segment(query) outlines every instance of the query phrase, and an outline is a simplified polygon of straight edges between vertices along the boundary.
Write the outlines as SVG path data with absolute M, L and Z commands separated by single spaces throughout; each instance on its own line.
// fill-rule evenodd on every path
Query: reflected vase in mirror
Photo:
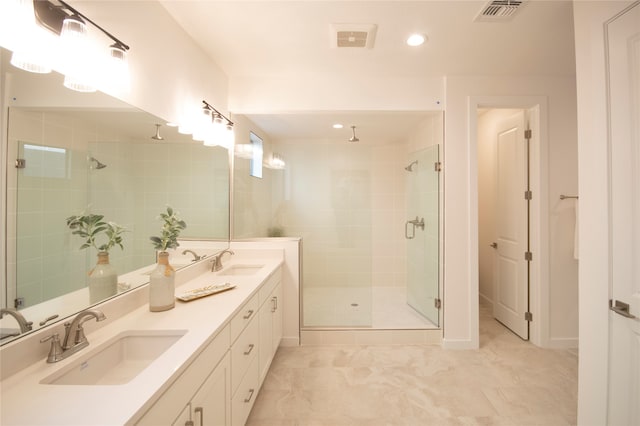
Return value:
M 149 300 L 149 311 L 154 312 L 166 311 L 175 307 L 175 270 L 169 263 L 169 252 L 163 251 L 158 253 L 158 259 L 156 267 L 150 275 Z
M 89 285 L 90 303 L 93 304 L 99 302 L 116 294 L 118 277 L 115 269 L 109 262 L 109 252 L 98 252 L 98 258 L 96 266 L 89 272 Z

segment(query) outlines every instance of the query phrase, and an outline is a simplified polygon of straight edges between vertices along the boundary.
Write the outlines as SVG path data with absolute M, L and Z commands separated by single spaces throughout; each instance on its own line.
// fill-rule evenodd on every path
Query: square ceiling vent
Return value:
M 377 25 L 373 24 L 331 24 L 331 46 L 338 48 L 350 47 L 371 49 L 374 45 Z
M 476 22 L 503 22 L 510 21 L 522 7 L 524 3 L 524 0 L 493 0 L 485 4 L 473 20 Z

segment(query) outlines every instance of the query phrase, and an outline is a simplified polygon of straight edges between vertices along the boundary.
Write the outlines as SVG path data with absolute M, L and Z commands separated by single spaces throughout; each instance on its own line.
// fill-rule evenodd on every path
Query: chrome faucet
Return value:
M 32 330 L 32 326 L 33 322 L 28 322 L 22 314 L 15 309 L 11 308 L 2 308 L 0 311 L 0 319 L 6 314 L 13 316 L 18 323 L 20 328 L 20 333 L 24 333 Z
M 83 324 L 94 317 L 98 322 L 106 319 L 105 315 L 100 311 L 96 309 L 89 309 L 79 312 L 72 321 L 64 324 L 65 328 L 65 336 L 62 344 L 60 344 L 58 333 L 56 333 L 40 340 L 41 343 L 52 339 L 51 348 L 47 360 L 48 363 L 53 363 L 64 359 L 89 345 L 89 343 L 84 333 Z
M 193 262 L 201 260 L 204 256 L 200 256 L 195 252 L 193 250 L 187 249 L 182 252 L 183 256 L 184 255 L 188 253 L 192 254 L 194 258 L 193 261 Z
M 234 255 L 234 251 L 227 249 L 226 249 L 215 255 L 212 261 L 212 267 L 211 271 L 214 272 L 220 271 L 223 267 L 222 260 L 222 258 L 225 253 L 230 253 L 228 254 Z

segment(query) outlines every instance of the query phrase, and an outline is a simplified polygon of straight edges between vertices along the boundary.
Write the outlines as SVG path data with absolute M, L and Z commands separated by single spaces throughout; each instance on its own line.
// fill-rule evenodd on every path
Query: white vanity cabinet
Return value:
M 242 305 L 227 322 L 223 329 L 218 334 L 143 416 L 137 424 L 142 425 L 151 425 L 170 424 L 178 426 L 213 426 L 244 425 L 247 419 L 281 339 L 283 331 L 281 269 L 277 268 Z

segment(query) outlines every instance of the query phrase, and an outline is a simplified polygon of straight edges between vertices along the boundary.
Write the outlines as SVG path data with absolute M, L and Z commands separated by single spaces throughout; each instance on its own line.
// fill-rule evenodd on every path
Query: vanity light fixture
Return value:
M 58 66 L 65 76 L 64 86 L 77 91 L 94 91 L 97 84 L 120 90 L 128 90 L 129 82 L 127 56 L 128 46 L 63 0 L 8 0 L 20 5 L 19 11 L 15 6 L 16 19 L 20 19 L 28 23 L 33 19 L 33 25 L 29 25 L 20 34 L 21 39 L 34 41 L 14 51 L 11 63 L 15 66 L 30 72 L 50 72 L 53 65 Z M 107 50 L 97 48 L 89 40 L 88 23 L 100 31 L 113 42 Z M 45 29 L 48 37 L 43 38 L 37 35 Z M 58 51 L 58 55 L 52 56 L 50 51 Z M 47 43 L 41 41 L 46 39 Z
M 228 118 L 221 113 L 209 103 L 203 100 L 203 110 L 209 110 L 209 114 L 211 118 L 206 124 L 207 131 L 204 141 L 204 145 L 209 146 L 217 146 L 217 145 L 229 148 L 234 145 L 234 123 Z
M 264 166 L 270 169 L 279 170 L 283 170 L 286 166 L 286 164 L 284 160 L 281 155 L 276 153 L 272 153 L 271 158 L 267 161 L 264 162 Z

